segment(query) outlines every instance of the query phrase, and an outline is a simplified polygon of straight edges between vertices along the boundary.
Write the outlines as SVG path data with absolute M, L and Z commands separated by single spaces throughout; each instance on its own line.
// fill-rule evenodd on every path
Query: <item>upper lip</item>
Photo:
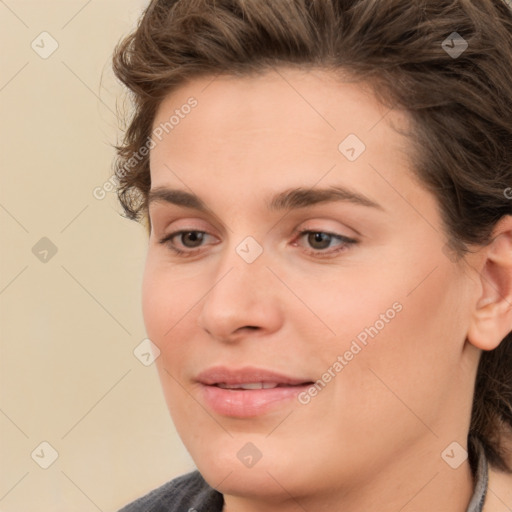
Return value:
M 289 385 L 295 385 L 309 383 L 312 381 L 308 379 L 295 378 L 272 371 L 255 367 L 231 368 L 220 366 L 214 366 L 203 371 L 196 377 L 199 382 L 205 385 L 213 385 L 221 383 L 230 385 L 254 383 L 273 383 Z

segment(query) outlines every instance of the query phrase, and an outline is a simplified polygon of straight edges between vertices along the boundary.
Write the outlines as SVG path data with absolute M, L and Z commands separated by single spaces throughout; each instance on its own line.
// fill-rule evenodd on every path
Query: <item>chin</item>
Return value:
M 233 462 L 230 464 L 207 461 L 197 465 L 200 472 L 209 485 L 216 488 L 220 493 L 236 496 L 245 497 L 253 499 L 268 499 L 275 500 L 280 498 L 287 489 L 295 497 L 303 487 L 295 485 L 290 479 L 294 477 L 289 470 L 285 470 L 270 461 L 265 463 L 261 460 L 251 468 L 244 467 L 237 459 L 238 464 Z
M 215 440 L 206 440 L 193 448 L 186 445 L 199 471 L 210 486 L 217 488 L 220 492 L 237 495 L 270 496 L 274 494 L 277 496 L 283 492 L 283 488 L 300 482 L 290 482 L 298 477 L 305 483 L 304 466 L 299 464 L 290 457 L 290 451 L 284 448 L 286 443 L 280 442 L 281 450 L 276 452 L 274 446 L 269 446 L 269 441 L 256 435 L 235 435 L 229 438 L 227 434 Z M 293 475 L 296 468 L 300 468 L 299 475 Z M 279 486 L 276 481 L 281 482 L 283 487 Z

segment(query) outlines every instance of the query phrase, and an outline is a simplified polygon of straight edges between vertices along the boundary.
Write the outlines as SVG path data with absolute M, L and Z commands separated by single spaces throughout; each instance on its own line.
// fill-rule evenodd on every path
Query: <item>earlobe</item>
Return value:
M 479 283 L 481 287 L 481 292 L 475 304 L 467 336 L 468 341 L 479 349 L 488 351 L 495 349 L 512 329 L 512 216 L 507 215 L 498 222 L 493 230 L 492 241 L 480 251 L 478 274 Z

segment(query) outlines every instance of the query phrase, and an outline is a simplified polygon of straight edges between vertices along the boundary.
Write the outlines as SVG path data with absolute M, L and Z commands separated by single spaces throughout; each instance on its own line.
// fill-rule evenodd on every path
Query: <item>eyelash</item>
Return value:
M 341 252 L 347 250 L 350 246 L 358 243 L 358 241 L 347 237 L 326 231 L 306 230 L 296 230 L 294 233 L 299 239 L 307 234 L 322 234 L 327 235 L 341 242 L 343 242 L 337 249 L 329 251 L 317 250 L 305 250 L 306 253 L 312 256 L 321 258 L 326 257 L 332 257 Z M 167 246 L 172 252 L 181 257 L 189 257 L 194 255 L 201 251 L 201 249 L 194 249 L 185 251 L 177 248 L 171 242 L 173 238 L 186 233 L 200 233 L 208 235 L 206 232 L 198 230 L 188 229 L 190 230 L 180 230 L 172 233 L 159 240 L 159 243 Z

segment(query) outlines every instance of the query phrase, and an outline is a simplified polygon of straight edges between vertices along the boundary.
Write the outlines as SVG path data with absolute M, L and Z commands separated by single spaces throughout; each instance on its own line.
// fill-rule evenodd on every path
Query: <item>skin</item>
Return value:
M 157 200 L 148 207 L 151 226 L 143 285 L 143 313 L 148 336 L 162 352 L 156 361 L 168 408 L 181 438 L 206 481 L 224 494 L 225 512 L 322 510 L 417 512 L 437 510 L 465 511 L 474 490 L 468 460 L 453 470 L 440 455 L 454 441 L 465 449 L 477 366 L 481 350 L 492 350 L 511 328 L 511 219 L 505 218 L 496 226 L 495 241 L 458 262 L 448 257 L 437 201 L 413 175 L 411 144 L 392 127 L 408 128 L 408 115 L 379 105 L 368 86 L 340 80 L 326 72 L 282 68 L 246 78 L 224 76 L 196 78 L 165 97 L 156 115 L 154 127 L 165 121 L 193 95 L 199 105 L 155 145 L 150 154 L 152 188 L 165 187 L 193 192 L 207 204 L 207 213 Z M 256 366 L 313 381 L 321 377 L 350 346 L 353 339 L 398 302 L 403 308 L 306 406 L 293 399 L 261 417 L 240 419 L 217 414 L 206 408 L 195 376 L 210 366 Z M 345 186 L 379 204 L 380 209 L 344 201 L 322 203 L 287 211 L 269 212 L 265 203 L 273 195 L 291 187 L 313 188 Z M 335 238 L 323 248 L 310 237 L 295 235 L 295 229 L 334 233 L 358 240 L 330 257 L 321 255 L 342 246 Z M 179 256 L 159 240 L 181 228 L 208 233 L 197 246 L 184 237 L 176 236 L 171 242 L 182 251 L 200 250 L 193 256 Z M 367 148 L 354 162 L 349 161 L 337 148 L 348 134 L 356 134 Z M 235 249 L 249 235 L 263 248 L 263 253 L 249 265 Z M 254 467 L 244 467 L 236 453 L 249 441 L 263 454 Z

